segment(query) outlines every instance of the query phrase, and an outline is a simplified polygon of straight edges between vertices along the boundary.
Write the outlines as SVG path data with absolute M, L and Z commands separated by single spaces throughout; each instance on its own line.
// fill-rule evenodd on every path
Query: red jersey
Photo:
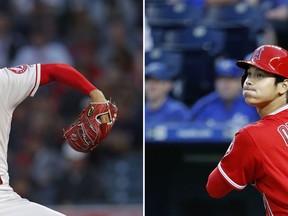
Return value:
M 217 174 L 219 172 L 224 178 L 235 190 L 243 190 L 247 184 L 251 183 L 258 190 L 262 193 L 263 198 L 266 211 L 266 215 L 278 215 L 276 216 L 288 215 L 288 104 L 255 123 L 247 126 L 237 132 L 233 141 L 222 159 L 214 171 L 214 176 L 208 181 L 207 188 L 208 192 L 214 187 L 218 187 L 218 193 L 219 191 L 219 185 L 216 185 L 217 181 L 221 180 Z

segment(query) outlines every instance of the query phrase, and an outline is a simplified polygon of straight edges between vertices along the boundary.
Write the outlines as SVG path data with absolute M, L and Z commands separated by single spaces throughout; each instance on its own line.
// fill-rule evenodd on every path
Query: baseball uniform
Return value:
M 9 185 L 9 179 L 7 159 L 7 154 L 9 135 L 11 127 L 11 123 L 13 112 L 19 103 L 20 104 L 27 96 L 33 96 L 39 87 L 40 81 L 41 67 L 39 63 L 34 65 L 23 65 L 11 68 L 6 68 L 0 69 L 0 145 L 0 215 L 15 216 L 55 216 L 61 216 L 62 214 L 45 207 L 22 198 L 16 193 L 13 190 Z
M 288 170 L 287 166 L 288 162 L 288 104 L 261 119 L 260 121 L 245 127 L 238 132 L 227 151 L 215 170 L 210 174 L 207 185 L 207 191 L 215 197 L 221 197 L 233 189 L 240 190 L 244 189 L 247 184 L 251 183 L 262 194 L 266 211 L 266 215 L 270 216 L 275 215 L 279 216 L 288 215 L 288 186 L 287 182 L 288 176 Z

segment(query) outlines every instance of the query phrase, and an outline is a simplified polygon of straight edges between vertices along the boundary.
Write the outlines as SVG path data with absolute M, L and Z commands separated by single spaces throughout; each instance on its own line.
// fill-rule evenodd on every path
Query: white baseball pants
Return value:
M 65 216 L 65 215 L 48 208 L 39 204 L 32 202 L 31 202 L 26 199 L 21 198 L 18 194 L 14 192 L 12 188 L 9 185 L 9 179 L 2 179 L 3 176 L 1 176 L 3 183 L 0 187 L 0 215 L 3 216 Z

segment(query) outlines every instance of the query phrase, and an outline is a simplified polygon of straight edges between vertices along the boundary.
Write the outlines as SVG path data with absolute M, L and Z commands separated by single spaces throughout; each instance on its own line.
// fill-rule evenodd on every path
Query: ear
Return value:
M 280 95 L 285 94 L 288 90 L 288 79 L 285 79 L 281 84 L 279 91 L 279 93 Z

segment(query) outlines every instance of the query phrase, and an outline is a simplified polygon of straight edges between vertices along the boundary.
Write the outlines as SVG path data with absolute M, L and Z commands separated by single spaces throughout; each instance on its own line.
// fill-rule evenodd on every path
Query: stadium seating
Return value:
M 240 59 L 244 57 L 248 53 L 252 52 L 257 46 L 260 38 L 263 34 L 265 25 L 266 25 L 263 13 L 263 11 L 258 8 L 250 6 L 242 2 L 240 3 L 227 5 L 219 7 L 211 7 L 207 9 L 203 18 L 203 24 L 211 28 L 222 30 L 226 34 L 225 47 L 226 54 L 227 54 L 232 58 Z
M 198 25 L 180 29 L 167 31 L 164 38 L 163 49 L 175 53 L 181 54 L 182 58 L 182 66 L 180 72 L 181 75 L 180 80 L 182 91 L 178 95 L 179 99 L 189 105 L 202 96 L 213 90 L 214 84 L 213 82 L 214 78 L 214 59 L 221 54 L 224 48 L 224 44 L 225 36 L 222 31 L 215 30 L 202 25 Z
M 148 23 L 151 29 L 151 34 L 155 44 L 157 46 L 162 44 L 163 38 L 166 31 L 169 30 L 186 26 L 194 25 L 200 21 L 204 12 L 200 9 L 192 6 L 193 5 L 182 3 L 176 3 L 174 4 L 168 4 L 160 5 L 156 4 L 148 5 L 146 8 L 146 15 Z
M 150 25 L 150 26 L 155 27 L 166 27 L 170 28 L 182 26 L 186 26 L 198 23 L 201 19 L 203 15 L 203 11 L 201 9 L 194 6 L 190 4 L 180 3 L 175 3 L 175 4 L 153 5 L 147 6 L 146 11 L 147 18 Z
M 163 62 L 167 65 L 171 73 L 175 74 L 175 78 L 178 75 L 181 69 L 182 65 L 182 55 L 179 53 L 173 52 L 166 50 L 161 49 L 163 48 L 157 47 L 159 48 L 155 48 L 148 52 L 145 52 L 145 65 L 147 65 L 151 63 L 152 62 L 158 61 Z

